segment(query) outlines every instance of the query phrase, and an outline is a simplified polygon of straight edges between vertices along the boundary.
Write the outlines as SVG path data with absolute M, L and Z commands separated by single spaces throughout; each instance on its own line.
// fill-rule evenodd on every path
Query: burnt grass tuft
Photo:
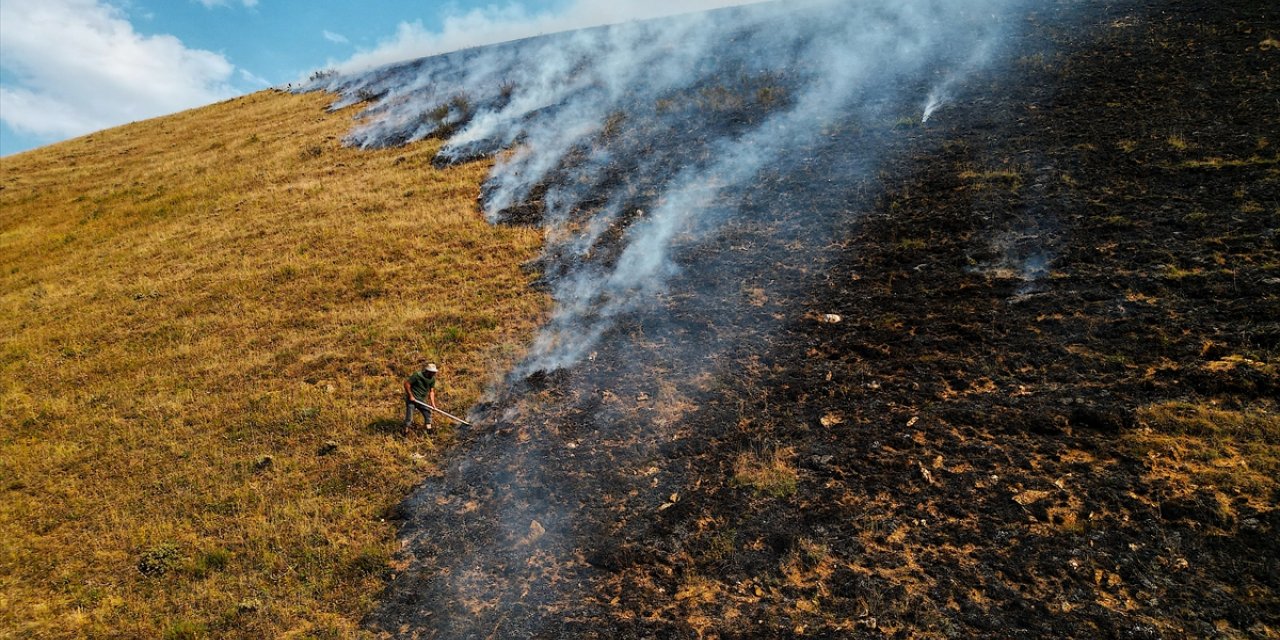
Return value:
M 804 176 L 767 173 L 744 199 L 760 215 L 725 232 L 723 249 L 697 249 L 658 312 L 627 319 L 595 358 L 570 371 L 537 375 L 482 409 L 487 426 L 464 440 L 442 478 L 429 480 L 405 506 L 402 534 L 412 543 L 370 626 L 393 635 L 429 628 L 431 637 L 529 637 L 1102 638 L 1273 637 L 1280 631 L 1280 559 L 1276 358 L 1280 349 L 1280 171 L 1274 137 L 1280 53 L 1264 44 L 1280 24 L 1276 8 L 1249 1 L 1105 2 L 1087 2 L 1082 25 L 1059 19 L 1057 4 L 1042 8 L 1007 68 L 989 71 L 924 126 L 840 129 L 814 148 Z M 842 181 L 841 148 L 870 138 L 892 150 L 873 176 Z M 803 217 L 830 220 L 830 251 L 799 261 L 784 229 Z M 664 359 L 664 346 L 704 344 L 706 357 L 695 363 Z M 710 90 L 706 97 L 736 110 L 746 102 Z M 822 183 L 828 190 L 796 193 L 792 187 Z M 839 314 L 840 322 L 815 322 L 815 314 Z

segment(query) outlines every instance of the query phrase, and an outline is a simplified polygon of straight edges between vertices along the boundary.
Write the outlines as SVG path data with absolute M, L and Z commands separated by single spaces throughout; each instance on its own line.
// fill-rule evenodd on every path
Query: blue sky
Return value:
M 350 58 L 357 50 L 370 50 L 393 36 L 401 23 L 420 23 L 427 29 L 439 31 L 445 17 L 460 15 L 496 4 L 479 0 L 423 1 L 385 0 L 341 1 L 287 0 L 258 0 L 247 7 L 242 0 L 227 0 L 207 7 L 199 0 L 133 0 L 124 5 L 136 30 L 146 34 L 172 34 L 179 37 L 187 47 L 222 52 L 233 64 L 275 84 L 285 83 L 331 62 Z M 553 9 L 557 3 L 552 0 L 530 0 L 519 3 L 533 11 Z
M 312 0 L 0 0 L 0 155 L 6 155 L 128 122 L 158 116 L 296 80 L 319 67 L 356 68 L 542 33 L 738 4 L 745 0 L 350 0 L 319 2 Z

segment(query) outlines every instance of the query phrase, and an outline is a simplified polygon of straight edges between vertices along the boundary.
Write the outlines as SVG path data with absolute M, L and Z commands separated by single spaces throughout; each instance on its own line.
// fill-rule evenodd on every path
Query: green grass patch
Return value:
M 785 498 L 796 493 L 798 486 L 798 471 L 794 463 L 795 453 L 794 448 L 771 447 L 763 449 L 745 452 L 738 455 L 733 464 L 733 483 L 738 486 L 751 487 L 757 494 L 780 498 Z

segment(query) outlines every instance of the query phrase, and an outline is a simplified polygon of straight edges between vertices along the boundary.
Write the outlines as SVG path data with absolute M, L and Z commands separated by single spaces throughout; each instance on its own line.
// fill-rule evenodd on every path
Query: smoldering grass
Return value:
M 500 84 L 497 91 L 498 95 L 501 100 L 509 101 L 516 91 L 518 86 L 516 82 L 511 79 Z
M 605 121 L 601 129 L 599 136 L 601 140 L 606 141 L 616 137 L 622 132 L 626 119 L 626 114 L 621 111 L 616 111 L 609 116 Z
M 463 91 L 451 98 L 448 103 L 451 115 L 455 116 L 459 121 L 468 118 L 472 115 L 474 105 L 471 96 Z
M 473 158 L 498 157 L 483 194 L 485 212 L 493 221 L 536 219 L 548 227 L 549 255 L 569 256 L 566 262 L 546 265 L 557 308 L 512 378 L 570 368 L 591 357 L 598 340 L 645 338 L 625 322 L 652 309 L 682 273 L 679 252 L 697 248 L 740 219 L 742 191 L 763 175 L 799 171 L 805 160 L 795 150 L 815 148 L 843 131 L 886 123 L 915 109 L 887 104 L 918 104 L 923 96 L 887 87 L 925 87 L 932 77 L 959 94 L 967 73 L 988 56 L 1003 27 L 984 16 L 1000 13 L 1012 3 L 993 0 L 981 3 L 982 24 L 962 23 L 972 5 L 959 12 L 950 3 L 815 3 L 802 6 L 772 4 L 654 23 L 623 25 L 469 52 L 463 67 L 450 55 L 382 69 L 349 80 L 349 86 L 405 86 L 404 102 L 373 107 L 353 139 L 367 147 L 396 144 L 425 135 L 420 114 L 445 96 L 465 94 L 474 98 L 465 106 L 454 104 L 436 120 L 442 125 L 462 115 L 456 130 L 438 129 L 433 135 L 449 137 L 436 166 Z M 800 490 L 794 448 L 776 445 L 741 453 L 731 464 L 735 484 L 765 498 L 784 499 Z M 627 114 L 626 128 L 647 119 L 654 128 L 697 133 L 665 148 L 635 135 L 616 135 L 614 114 Z M 501 537 L 477 544 L 475 555 L 456 559 L 459 567 L 478 567 L 511 550 Z M 807 259 L 805 238 L 824 238 L 822 221 L 796 229 L 796 259 Z M 874 145 L 856 149 L 858 172 L 874 166 L 883 150 Z M 708 586 L 694 583 L 684 599 L 697 602 Z M 674 360 L 699 358 L 697 348 L 668 354 Z M 984 187 L 1007 188 L 1003 179 L 987 175 Z M 498 79 L 518 84 L 505 96 Z M 520 503 L 523 488 L 513 485 L 512 503 Z M 939 69 L 952 70 L 946 76 L 924 76 Z M 602 237 L 615 245 L 599 252 Z M 919 126 L 913 114 L 901 126 Z M 409 88 L 434 87 L 429 95 Z M 959 50 L 959 59 L 940 62 Z M 464 580 L 451 586 L 469 590 Z M 891 46 L 909 40 L 913 47 Z
M 388 91 L 381 91 L 369 88 L 363 88 L 357 91 L 356 96 L 358 102 L 364 103 L 375 102 L 385 97 Z

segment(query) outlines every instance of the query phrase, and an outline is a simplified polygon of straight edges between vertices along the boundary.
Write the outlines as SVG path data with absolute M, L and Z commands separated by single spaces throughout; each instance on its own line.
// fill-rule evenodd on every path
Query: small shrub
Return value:
M 364 103 L 373 102 L 379 100 L 386 95 L 385 91 L 381 92 L 368 88 L 362 88 L 357 91 L 356 97 L 358 101 Z
M 262 611 L 264 607 L 262 600 L 255 598 L 246 598 L 238 603 L 236 607 L 236 613 L 239 615 L 244 615 Z
M 780 102 L 785 98 L 787 94 L 786 89 L 776 86 L 765 86 L 757 89 L 756 95 L 756 99 L 759 104 L 766 106 L 771 106 Z
M 1118 229 L 1130 229 L 1136 226 L 1134 222 L 1125 216 L 1117 215 L 1105 217 L 1103 221 L 1107 227 Z
M 735 551 L 737 546 L 736 541 L 737 533 L 733 530 L 725 530 L 717 533 L 711 538 L 708 550 L 703 559 L 715 562 L 730 558 Z
M 381 296 L 385 292 L 380 279 L 376 270 L 371 267 L 366 266 L 359 269 L 355 274 L 353 278 L 353 287 L 357 295 L 363 299 L 371 299 Z
M 450 344 L 459 344 L 465 341 L 466 337 L 466 332 L 463 328 L 456 326 L 447 326 L 442 333 L 442 342 Z
M 167 543 L 150 548 L 142 553 L 136 565 L 139 572 L 148 577 L 155 577 L 165 574 L 176 566 L 179 556 L 178 547 L 173 544 Z
M 1164 268 L 1164 277 L 1171 280 L 1181 280 L 1192 277 L 1203 275 L 1203 269 L 1200 268 L 1184 269 L 1176 265 L 1166 265 Z
M 253 465 L 253 469 L 258 472 L 263 472 L 271 468 L 274 464 L 274 458 L 270 455 L 263 455 L 258 458 Z
M 194 575 L 198 577 L 204 577 L 212 573 L 222 571 L 226 569 L 230 561 L 230 554 L 227 550 L 217 549 L 201 555 L 196 561 L 193 570 Z
M 1003 180 L 1017 183 L 1020 179 L 1020 175 L 1017 171 L 1004 169 L 1006 170 L 977 171 L 973 170 L 962 171 L 958 175 L 959 179 L 983 182 L 989 182 Z
M 450 108 L 448 104 L 441 104 L 424 113 L 424 119 L 437 123 L 443 123 L 449 116 L 450 112 Z
M 618 111 L 611 114 L 606 120 L 601 130 L 601 139 L 608 140 L 614 138 L 621 130 L 626 118 L 625 113 Z
M 319 82 L 328 80 L 337 76 L 337 71 L 333 69 L 325 69 L 321 70 L 318 70 L 312 73 L 309 77 L 309 82 Z
M 382 549 L 374 547 L 368 547 L 359 553 L 350 563 L 351 569 L 358 575 L 367 576 L 378 575 L 388 570 L 388 560 L 386 554 Z
M 464 93 L 457 94 L 450 100 L 449 105 L 456 114 L 461 118 L 465 119 L 471 114 L 472 104 L 469 96 Z
M 745 106 L 743 96 L 737 91 L 728 87 L 720 85 L 704 88 L 700 93 L 700 103 L 703 108 L 712 111 L 723 112 L 736 111 L 741 109 Z
M 167 629 L 164 635 L 165 640 L 196 640 L 208 637 L 209 630 L 206 624 L 200 622 L 183 620 L 174 623 Z
M 296 278 L 300 273 L 299 269 L 295 266 L 290 264 L 286 264 L 278 269 L 272 274 L 271 279 L 275 282 L 280 283 L 290 281 Z
M 739 455 L 733 464 L 733 480 L 735 485 L 751 487 L 759 494 L 782 498 L 792 495 L 796 492 L 798 484 L 798 472 L 793 462 L 795 454 L 794 448 L 781 448 L 775 447 L 765 450 L 745 452 Z
M 894 121 L 893 128 L 898 129 L 909 129 L 918 126 L 920 122 L 918 118 L 909 116 L 903 116 Z

